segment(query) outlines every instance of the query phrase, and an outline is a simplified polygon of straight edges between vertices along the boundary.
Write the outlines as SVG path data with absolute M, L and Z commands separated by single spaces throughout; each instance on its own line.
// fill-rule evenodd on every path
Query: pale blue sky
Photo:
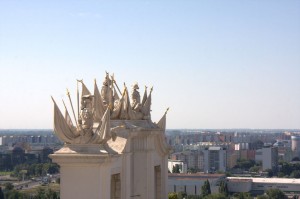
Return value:
M 0 0 L 0 95 L 1 109 L 0 128 L 52 128 L 53 121 L 53 106 L 50 94 L 60 103 L 62 97 L 66 100 L 65 89 L 69 87 L 71 94 L 75 95 L 76 79 L 83 79 L 92 91 L 93 79 L 97 78 L 100 86 L 106 71 L 114 72 L 120 87 L 124 81 L 129 85 L 138 80 L 141 88 L 145 85 L 154 86 L 152 109 L 152 121 L 158 121 L 167 107 L 171 107 L 168 115 L 167 128 L 300 128 L 300 0 L 274 1 L 257 0 L 215 1 L 74 1 L 26 1 Z

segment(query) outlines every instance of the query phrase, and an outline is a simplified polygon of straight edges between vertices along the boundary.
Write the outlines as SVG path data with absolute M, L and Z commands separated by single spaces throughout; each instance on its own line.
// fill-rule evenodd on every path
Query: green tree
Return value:
M 45 199 L 45 190 L 40 187 L 37 189 L 37 194 L 32 198 L 34 199 Z
M 201 188 L 201 196 L 204 197 L 211 194 L 211 190 L 209 180 L 208 182 L 208 178 L 204 183 L 204 184 Z
M 178 199 L 177 194 L 174 192 L 170 193 L 168 193 L 168 199 Z
M 187 197 L 187 194 L 184 192 L 181 192 L 177 193 L 177 195 L 178 199 L 182 199 Z
M 58 173 L 59 171 L 59 165 L 55 163 L 50 163 L 49 166 L 48 172 L 51 174 Z
M 283 172 L 278 172 L 277 175 L 279 178 L 283 178 L 285 176 Z
M 17 199 L 21 198 L 21 194 L 17 191 L 13 189 L 14 190 L 11 190 L 7 192 L 6 191 L 4 195 L 6 196 L 3 198 L 8 199 Z
M 59 199 L 60 197 L 59 198 L 59 193 L 58 193 L 54 191 L 49 188 L 45 190 L 46 189 L 38 188 L 37 193 L 34 197 L 34 199 Z
M 188 194 L 187 199 L 202 199 L 201 196 L 195 195 L 189 195 Z
M 4 185 L 4 187 L 5 191 L 9 191 L 14 189 L 14 187 L 12 183 L 8 182 L 7 181 Z
M 173 166 L 172 171 L 172 173 L 180 173 L 180 169 L 178 164 L 175 164 L 175 166 Z
M 267 169 L 265 170 L 267 173 L 268 178 L 269 177 L 273 177 L 274 173 L 272 169 Z
M 235 196 L 232 198 L 237 199 L 252 199 L 253 197 L 252 198 L 250 194 L 245 192 L 240 192 L 242 193 L 236 193 L 232 196 Z
M 2 190 L 2 187 L 0 185 L 0 199 L 4 199 L 4 194 Z
M 255 166 L 255 162 L 254 160 L 238 159 L 237 161 L 237 165 L 234 167 L 243 169 L 248 170 L 252 167 Z
M 291 174 L 292 170 L 292 165 L 286 162 L 283 162 L 281 168 L 281 172 L 285 174 L 283 175 L 288 175 L 289 176 Z
M 299 170 L 295 170 L 291 173 L 291 177 L 294 178 L 300 178 L 300 171 Z
M 215 194 L 211 194 L 204 197 L 204 199 L 228 199 L 226 198 L 228 197 L 223 194 L 217 193 Z
M 227 183 L 225 181 L 221 181 L 220 184 L 219 189 L 219 193 L 224 194 L 226 196 L 228 196 L 228 190 Z
M 48 172 L 50 167 L 50 163 L 44 163 L 46 164 L 42 164 L 42 175 L 46 175 Z
M 266 195 L 261 195 L 257 196 L 257 199 L 268 199 L 270 198 Z
M 250 168 L 249 171 L 252 172 L 256 172 L 257 173 L 259 171 L 260 167 L 258 166 L 254 166 Z
M 4 193 L 4 198 L 7 199 L 30 199 L 30 196 L 26 193 L 22 193 L 18 191 L 13 189 L 13 190 L 8 191 Z
M 287 199 L 287 196 L 283 193 L 284 192 L 278 189 L 270 189 L 266 191 L 266 195 L 267 194 L 269 198 L 274 199 Z
M 59 193 L 56 192 L 51 189 L 47 189 L 45 192 L 45 197 L 48 199 L 59 199 L 60 197 L 59 198 Z
M 299 174 L 296 172 L 300 170 L 300 165 L 299 163 L 293 164 L 294 163 L 281 162 L 280 164 L 281 166 L 281 170 L 279 171 L 285 175 L 283 176 L 289 176 L 293 178 L 298 177 L 300 178 Z

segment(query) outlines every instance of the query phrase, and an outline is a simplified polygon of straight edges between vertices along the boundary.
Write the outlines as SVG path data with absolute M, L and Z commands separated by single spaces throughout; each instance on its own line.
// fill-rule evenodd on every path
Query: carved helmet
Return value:
M 132 89 L 139 89 L 138 83 L 136 83 L 138 82 L 134 83 L 132 87 L 134 88 Z
M 95 96 L 94 95 L 86 94 L 88 95 L 84 95 L 83 94 L 82 99 L 88 99 L 93 100 L 91 99 Z

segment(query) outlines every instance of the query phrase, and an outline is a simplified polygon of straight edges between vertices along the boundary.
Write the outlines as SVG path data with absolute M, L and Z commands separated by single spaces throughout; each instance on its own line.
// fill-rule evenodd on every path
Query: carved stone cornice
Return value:
M 55 162 L 61 165 L 66 164 L 73 166 L 80 165 L 80 166 L 85 165 L 90 165 L 92 164 L 99 165 L 111 160 L 113 158 L 120 155 L 114 155 L 110 154 L 106 151 L 102 145 L 90 144 L 66 144 L 65 146 L 58 151 L 48 156 Z

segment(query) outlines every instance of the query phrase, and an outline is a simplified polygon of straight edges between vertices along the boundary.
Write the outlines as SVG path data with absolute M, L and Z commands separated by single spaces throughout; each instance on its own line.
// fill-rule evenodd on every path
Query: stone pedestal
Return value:
M 136 129 L 131 129 L 119 134 L 115 141 L 109 140 L 104 146 L 89 144 L 67 144 L 61 149 L 50 156 L 54 162 L 60 164 L 61 182 L 60 188 L 61 190 L 61 199 L 155 199 L 160 199 L 167 198 L 167 161 L 168 149 L 165 143 L 163 132 L 157 129 Z
M 110 186 L 111 164 L 113 160 L 117 158 L 118 155 L 109 155 L 103 148 L 98 145 L 66 145 L 54 154 L 50 155 L 53 161 L 59 164 L 60 166 L 61 179 L 60 183 L 60 195 L 62 199 L 85 199 L 91 199 L 110 198 L 109 194 Z

